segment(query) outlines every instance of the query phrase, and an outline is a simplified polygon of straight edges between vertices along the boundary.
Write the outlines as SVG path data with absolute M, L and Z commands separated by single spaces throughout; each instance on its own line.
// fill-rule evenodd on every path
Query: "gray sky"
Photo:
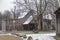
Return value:
M 3 12 L 5 10 L 10 10 L 10 9 L 14 7 L 12 6 L 14 6 L 12 2 L 14 1 L 12 0 L 0 0 L 0 12 Z

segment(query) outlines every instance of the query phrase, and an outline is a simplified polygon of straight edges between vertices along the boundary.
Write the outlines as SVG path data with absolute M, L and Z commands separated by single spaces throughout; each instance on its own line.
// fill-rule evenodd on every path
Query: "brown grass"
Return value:
M 11 36 L 7 35 L 9 36 L 4 35 L 2 36 L 0 36 L 0 40 L 24 40 L 22 38 Z

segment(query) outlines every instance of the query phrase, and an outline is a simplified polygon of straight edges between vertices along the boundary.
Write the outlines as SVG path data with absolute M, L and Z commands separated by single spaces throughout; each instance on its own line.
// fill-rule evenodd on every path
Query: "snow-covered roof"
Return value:
M 25 17 L 25 15 L 29 12 L 23 12 L 25 13 L 21 13 L 21 15 L 17 18 L 19 19 Z
M 32 21 L 33 17 L 31 16 L 22 24 L 28 24 Z
M 32 21 L 33 17 L 31 14 L 26 20 L 26 22 L 25 20 L 23 24 L 28 24 Z M 51 14 L 49 14 L 42 17 L 45 19 L 47 19 L 51 20 L 52 18 Z M 25 12 L 21 14 L 22 15 L 18 17 L 18 19 L 22 18 L 26 16 L 28 12 Z

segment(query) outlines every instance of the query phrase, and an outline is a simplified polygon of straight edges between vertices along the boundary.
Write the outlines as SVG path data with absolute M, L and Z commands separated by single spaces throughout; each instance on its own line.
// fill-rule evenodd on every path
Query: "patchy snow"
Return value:
M 38 40 L 36 39 L 41 40 L 55 40 L 53 36 L 57 35 L 54 33 L 50 33 L 48 34 L 28 34 L 27 37 L 28 35 L 27 39 L 30 35 L 33 39 L 34 40 Z
M 47 34 L 26 34 L 27 36 L 26 40 L 27 40 L 30 35 L 33 39 L 34 40 L 38 40 L 36 39 L 41 40 L 57 40 L 53 38 L 55 37 L 52 37 L 56 35 L 56 33 L 49 33 Z M 4 35 L 9 35 L 17 37 L 16 35 L 12 35 L 11 33 L 6 33 L 8 34 L 0 34 L 1 36 Z M 21 34 L 20 32 L 19 34 Z M 24 40 L 25 40 L 25 39 L 24 38 Z
M 33 18 L 31 15 L 23 24 L 29 24 Z

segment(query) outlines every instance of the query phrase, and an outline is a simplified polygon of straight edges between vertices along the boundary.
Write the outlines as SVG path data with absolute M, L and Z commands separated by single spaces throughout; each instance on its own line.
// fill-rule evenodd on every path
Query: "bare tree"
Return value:
M 20 15 L 20 11 L 16 9 L 16 5 L 13 10 L 12 8 L 11 10 L 11 14 L 12 12 L 13 19 L 18 19 L 18 18 Z
M 2 20 L 2 13 L 0 11 L 0 20 Z
M 13 2 L 20 8 L 21 7 L 23 8 L 19 10 L 23 10 L 22 9 L 25 11 L 29 11 L 27 10 L 31 11 L 29 10 L 35 10 L 37 12 L 37 16 L 36 17 L 37 19 L 36 22 L 37 20 L 38 30 L 42 30 L 43 29 L 42 24 L 43 14 L 47 13 L 51 13 L 51 12 L 56 10 L 57 9 L 59 5 L 58 4 L 58 0 L 21 0 L 23 1 L 19 0 L 16 0 L 16 2 Z M 49 10 L 49 11 L 48 12 L 48 10 Z M 33 13 L 33 15 L 34 15 L 34 14 Z
M 12 18 L 11 15 L 12 15 L 10 11 L 6 10 L 2 15 L 2 20 L 5 19 L 11 19 Z

